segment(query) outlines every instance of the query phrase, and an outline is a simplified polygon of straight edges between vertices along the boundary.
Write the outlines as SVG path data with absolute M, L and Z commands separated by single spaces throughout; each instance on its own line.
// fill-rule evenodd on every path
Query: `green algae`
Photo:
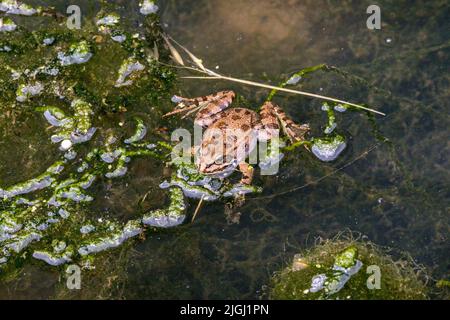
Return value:
M 125 175 L 131 160 L 137 157 L 150 157 L 158 161 L 167 159 L 170 149 L 164 141 L 141 143 L 145 136 L 146 127 L 142 119 L 136 118 L 137 127 L 135 133 L 124 141 L 116 138 L 124 129 L 117 127 L 112 135 L 104 137 L 105 129 L 96 125 L 99 117 L 105 117 L 109 113 L 123 112 L 137 105 L 158 103 L 171 90 L 174 77 L 174 73 L 156 61 L 167 57 L 163 50 L 157 49 L 161 42 L 158 16 L 145 17 L 141 34 L 131 35 L 121 29 L 119 16 L 111 14 L 102 18 L 114 18 L 114 23 L 98 23 L 97 28 L 91 24 L 81 30 L 69 31 L 50 16 L 40 16 L 48 9 L 42 8 L 33 12 L 37 15 L 28 19 L 44 19 L 47 23 L 46 28 L 30 31 L 24 26 L 0 35 L 0 45 L 11 50 L 0 50 L 0 88 L 3 94 L 0 98 L 0 111 L 14 110 L 19 102 L 24 111 L 39 113 L 52 126 L 48 129 L 52 134 L 48 142 L 60 144 L 57 159 L 45 172 L 24 182 L 0 188 L 2 205 L 0 225 L 0 266 L 3 276 L 32 257 L 51 265 L 56 266 L 72 261 L 85 261 L 87 255 L 119 246 L 128 239 L 135 237 L 144 231 L 146 226 L 142 221 L 142 215 L 127 221 L 120 221 L 112 217 L 99 217 L 91 211 L 91 205 L 96 196 L 89 190 L 103 179 L 116 179 Z M 171 189 L 167 214 L 172 217 L 179 217 L 178 224 L 184 219 L 184 209 L 179 198 L 180 191 Z M 113 27 L 126 37 L 126 42 L 101 38 L 107 27 Z M 1 1 L 0 10 L 6 8 L 31 9 L 14 1 Z M 139 59 L 138 74 L 130 67 L 130 63 L 136 64 Z M 126 87 L 117 88 L 117 74 Z M 85 226 L 93 226 L 92 232 L 83 233 Z M 5 18 L 3 25 L 10 22 Z
M 306 300 L 329 299 L 344 300 L 377 299 L 428 299 L 428 291 L 423 276 L 419 276 L 419 268 L 409 257 L 403 257 L 397 262 L 381 248 L 368 241 L 342 240 L 336 239 L 325 241 L 306 251 L 296 255 L 291 265 L 282 271 L 275 273 L 272 279 L 269 296 L 272 299 Z M 379 271 L 379 287 L 376 287 L 375 273 Z

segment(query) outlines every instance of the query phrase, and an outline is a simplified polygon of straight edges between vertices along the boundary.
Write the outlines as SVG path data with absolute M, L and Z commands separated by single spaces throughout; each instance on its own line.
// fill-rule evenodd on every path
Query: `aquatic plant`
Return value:
M 329 299 L 343 300 L 350 299 L 428 299 L 428 292 L 425 281 L 426 276 L 421 268 L 414 263 L 408 256 L 402 256 L 399 261 L 395 261 L 385 250 L 368 241 L 345 239 L 339 238 L 323 241 L 312 248 L 294 256 L 292 263 L 283 270 L 274 274 L 267 293 L 271 299 L 293 299 L 306 300 Z

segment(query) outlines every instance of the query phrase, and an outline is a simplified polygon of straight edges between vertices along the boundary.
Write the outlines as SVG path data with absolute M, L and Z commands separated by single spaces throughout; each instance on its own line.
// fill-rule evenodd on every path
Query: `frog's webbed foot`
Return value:
M 298 125 L 290 118 L 286 115 L 282 108 L 276 105 L 271 102 L 265 102 L 261 109 L 261 121 L 266 132 L 267 138 L 270 139 L 274 134 L 274 130 L 279 130 L 279 124 L 280 122 L 284 133 L 288 136 L 291 142 L 296 142 L 305 140 L 305 135 L 309 132 L 310 128 L 308 124 Z
M 242 173 L 242 178 L 240 182 L 241 184 L 246 185 L 251 185 L 253 178 L 254 173 L 254 169 L 252 166 L 245 162 L 243 162 L 239 164 L 239 171 L 243 172 Z

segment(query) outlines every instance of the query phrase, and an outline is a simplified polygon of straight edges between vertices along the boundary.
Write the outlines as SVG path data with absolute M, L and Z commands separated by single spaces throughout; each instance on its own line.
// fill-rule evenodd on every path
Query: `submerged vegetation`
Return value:
M 351 299 L 355 300 L 366 299 L 384 299 L 388 300 L 397 299 L 403 300 L 428 299 L 428 294 L 426 284 L 426 275 L 421 267 L 417 266 L 411 258 L 404 257 L 396 261 L 381 248 L 368 241 L 353 240 L 338 239 L 323 241 L 312 248 L 295 256 L 290 266 L 274 275 L 271 282 L 269 297 L 273 299 L 304 300 L 329 299 L 346 300 Z

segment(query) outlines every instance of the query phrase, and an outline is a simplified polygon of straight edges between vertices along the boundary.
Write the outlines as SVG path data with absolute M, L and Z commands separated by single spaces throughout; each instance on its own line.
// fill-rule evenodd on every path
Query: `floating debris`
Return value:
M 251 193 L 259 193 L 262 189 L 258 187 L 245 185 L 238 183 L 233 185 L 229 184 L 224 184 L 220 178 L 208 176 L 198 172 L 194 165 L 187 163 L 177 164 L 177 171 L 172 176 L 170 181 L 165 181 L 160 184 L 160 188 L 165 189 L 175 187 L 179 187 L 187 198 L 198 199 L 203 199 L 203 201 L 215 201 L 222 197 L 233 197 L 237 195 L 241 195 Z
M 37 110 L 43 112 L 44 116 L 48 122 L 54 126 L 59 128 L 58 133 L 52 136 L 50 140 L 54 143 L 58 143 L 61 142 L 60 150 L 65 151 L 71 148 L 73 144 L 83 143 L 91 140 L 97 129 L 95 127 L 91 127 L 91 117 L 93 114 L 92 106 L 80 99 L 76 99 L 71 104 L 71 108 L 73 109 L 74 113 L 73 117 L 67 117 L 61 109 L 49 106 L 37 108 Z
M 70 216 L 70 214 L 67 210 L 60 208 L 62 209 L 59 209 L 58 213 L 61 218 L 66 219 Z
M 88 103 L 80 99 L 75 99 L 71 104 L 72 109 L 73 108 L 74 112 L 74 116 L 76 120 L 76 130 L 83 134 L 87 134 L 91 128 L 91 117 L 93 114 L 92 106 Z
M 336 129 L 337 125 L 337 123 L 333 122 L 331 125 L 326 127 L 324 131 L 325 134 L 330 134 Z
M 78 128 L 73 132 L 70 135 L 70 137 L 73 143 L 77 144 L 86 142 L 90 140 L 91 140 L 97 129 L 93 127 L 87 130 L 85 134 L 81 133 L 79 129 Z
M 179 96 L 175 95 L 173 95 L 171 99 L 171 100 L 173 103 L 177 103 L 177 104 L 183 101 L 183 98 Z
M 336 136 L 328 138 L 314 139 L 313 144 L 311 150 L 314 155 L 322 161 L 328 162 L 333 161 L 339 156 L 346 147 L 346 143 L 344 138 L 340 135 L 336 135 Z
M 89 202 L 94 200 L 91 196 L 83 194 L 79 187 L 71 187 L 68 191 L 64 191 L 57 195 L 59 196 L 59 197 L 71 200 L 77 203 L 82 202 Z
M 89 167 L 88 163 L 84 162 L 82 162 L 82 164 L 78 167 L 77 172 L 80 173 L 81 173 L 88 169 Z

